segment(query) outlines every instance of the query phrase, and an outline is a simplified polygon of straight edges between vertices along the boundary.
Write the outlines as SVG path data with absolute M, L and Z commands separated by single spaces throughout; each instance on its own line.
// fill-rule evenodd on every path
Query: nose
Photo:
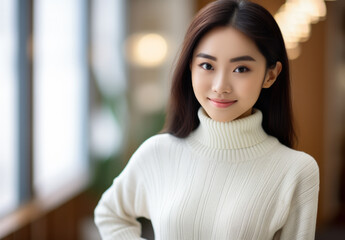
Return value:
M 213 80 L 212 90 L 215 92 L 219 94 L 230 93 L 232 90 L 231 84 L 230 77 L 228 77 L 225 73 L 221 72 L 215 76 L 214 82 Z

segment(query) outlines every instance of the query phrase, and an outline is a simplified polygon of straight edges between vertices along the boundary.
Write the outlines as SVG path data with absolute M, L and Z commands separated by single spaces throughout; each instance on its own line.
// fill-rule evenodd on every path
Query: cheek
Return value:
M 256 81 L 245 81 L 238 84 L 236 89 L 238 95 L 242 95 L 244 97 L 248 99 L 257 99 L 261 91 L 261 83 L 262 82 L 254 80 Z
M 204 76 L 203 76 L 199 74 L 194 74 L 196 73 L 192 74 L 192 83 L 193 89 L 195 94 L 198 95 L 202 94 L 206 92 L 210 89 L 210 81 Z

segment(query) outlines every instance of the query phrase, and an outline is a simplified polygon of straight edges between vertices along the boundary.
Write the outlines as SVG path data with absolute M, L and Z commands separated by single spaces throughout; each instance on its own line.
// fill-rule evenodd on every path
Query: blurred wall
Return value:
M 340 223 L 345 224 L 345 43 L 345 1 L 339 0 L 337 2 L 328 2 L 328 18 L 326 22 L 326 29 L 325 33 L 326 39 L 326 49 L 327 51 L 325 56 L 326 62 L 324 67 L 326 68 L 325 75 L 325 126 L 324 137 L 325 151 L 325 160 L 323 166 L 324 175 L 323 184 L 323 193 L 322 197 L 323 203 L 323 214 L 326 219 L 333 219 Z

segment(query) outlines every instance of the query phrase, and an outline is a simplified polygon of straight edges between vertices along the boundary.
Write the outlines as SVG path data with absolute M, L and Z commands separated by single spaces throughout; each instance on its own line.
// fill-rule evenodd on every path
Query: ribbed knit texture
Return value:
M 201 125 L 185 139 L 179 139 L 167 134 L 156 135 L 143 143 L 130 160 L 123 172 L 115 179 L 113 184 L 103 195 L 95 211 L 95 220 L 103 239 L 140 239 L 140 225 L 135 219 L 140 216 L 151 219 L 154 228 L 155 238 L 160 240 L 195 239 L 253 239 L 257 240 L 278 239 L 290 240 L 295 239 L 308 240 L 314 239 L 319 186 L 319 173 L 317 164 L 311 156 L 288 148 L 279 143 L 277 139 L 266 134 L 261 127 L 262 115 L 258 109 L 248 117 L 226 123 L 212 121 L 201 108 L 198 113 Z

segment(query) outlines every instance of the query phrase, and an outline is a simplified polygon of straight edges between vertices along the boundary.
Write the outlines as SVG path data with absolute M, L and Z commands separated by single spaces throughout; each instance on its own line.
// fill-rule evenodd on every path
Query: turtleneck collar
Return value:
M 272 144 L 279 142 L 276 139 L 266 134 L 262 127 L 262 114 L 260 110 L 254 109 L 253 113 L 250 116 L 228 122 L 217 122 L 209 117 L 201 107 L 198 112 L 198 116 L 200 121 L 200 124 L 196 130 L 191 133 L 187 140 L 196 151 L 205 155 L 212 156 L 213 158 L 216 152 L 217 157 L 240 160 L 249 159 L 257 157 L 268 151 Z

